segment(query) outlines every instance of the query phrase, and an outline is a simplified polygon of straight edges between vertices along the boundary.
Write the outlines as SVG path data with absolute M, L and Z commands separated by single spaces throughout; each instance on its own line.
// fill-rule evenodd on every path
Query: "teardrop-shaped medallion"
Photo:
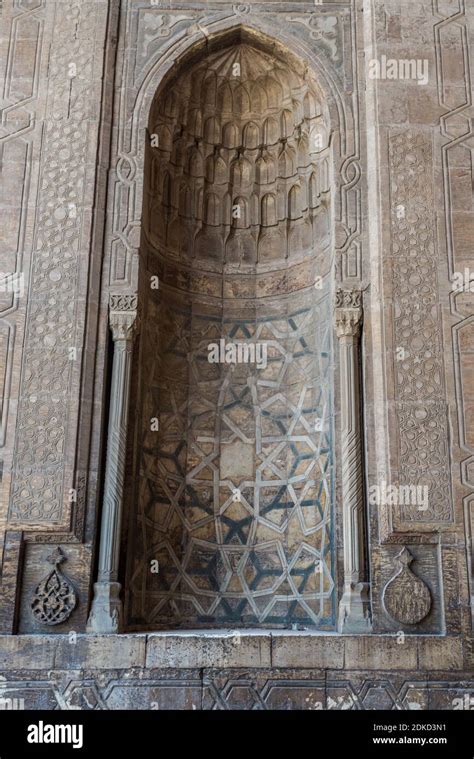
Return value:
M 52 571 L 39 583 L 34 592 L 31 606 L 33 615 L 39 623 L 50 625 L 55 625 L 66 621 L 76 606 L 77 600 L 76 594 L 73 586 L 59 568 L 59 564 L 67 559 L 58 546 L 46 560 L 53 565 Z
M 410 566 L 414 558 L 405 546 L 395 558 L 400 568 L 393 578 L 387 584 L 383 592 L 383 604 L 388 614 L 396 621 L 408 625 L 415 625 L 424 619 L 430 611 L 432 602 L 430 590 L 424 582 L 411 571 Z

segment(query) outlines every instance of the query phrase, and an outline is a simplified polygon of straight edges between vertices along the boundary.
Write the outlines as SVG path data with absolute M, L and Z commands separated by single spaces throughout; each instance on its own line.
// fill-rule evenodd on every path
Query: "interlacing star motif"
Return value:
M 147 621 L 172 615 L 199 623 L 211 618 L 230 624 L 242 621 L 286 625 L 301 623 L 331 629 L 333 622 L 332 534 L 332 494 L 331 373 L 333 364 L 331 348 L 332 325 L 325 310 L 329 307 L 324 298 L 319 304 L 282 317 L 216 321 L 212 317 L 174 318 L 173 334 L 166 334 L 167 356 L 186 363 L 194 391 L 190 399 L 181 396 L 179 383 L 167 382 L 158 371 L 156 397 L 162 404 L 160 433 L 150 433 L 142 453 L 142 494 L 139 519 L 145 541 L 142 555 L 160 560 L 160 574 L 150 576 L 146 559 L 132 578 L 132 595 L 142 583 L 145 571 Z M 209 337 L 221 334 L 228 340 L 266 341 L 268 352 L 266 369 L 249 365 L 212 365 L 206 360 Z M 225 450 L 235 451 L 229 458 L 245 457 L 243 474 L 237 477 L 223 470 Z M 316 431 L 314 416 L 326 420 Z

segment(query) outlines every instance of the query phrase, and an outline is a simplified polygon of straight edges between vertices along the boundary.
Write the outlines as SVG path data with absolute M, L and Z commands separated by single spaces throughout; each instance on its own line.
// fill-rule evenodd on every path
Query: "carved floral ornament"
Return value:
M 337 62 L 340 58 L 338 31 L 338 20 L 337 16 L 329 16 L 324 14 L 310 13 L 303 16 L 290 16 L 286 19 L 291 23 L 301 24 L 309 31 L 309 35 L 311 39 L 320 43 L 326 50 L 332 60 Z
M 148 20 L 148 26 L 147 31 L 149 37 L 153 36 L 152 33 L 154 30 L 156 37 L 167 37 L 171 34 L 173 27 L 181 21 L 193 19 L 193 15 L 177 14 L 166 13 L 164 14 L 160 14 L 154 17 L 152 15 Z
M 51 625 L 61 624 L 67 620 L 76 606 L 77 600 L 75 589 L 69 580 L 60 570 L 59 565 L 67 559 L 58 546 L 46 559 L 54 567 L 49 573 L 36 587 L 31 602 L 32 613 L 36 620 L 42 624 Z

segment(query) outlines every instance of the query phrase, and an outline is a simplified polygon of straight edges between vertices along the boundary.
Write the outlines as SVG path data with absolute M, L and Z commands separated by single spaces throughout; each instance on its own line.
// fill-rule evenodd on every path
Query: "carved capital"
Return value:
M 138 325 L 137 312 L 137 303 L 138 299 L 136 293 L 116 293 L 110 294 L 109 303 L 109 324 L 112 334 L 114 342 L 119 340 L 132 341 L 136 334 Z
M 362 293 L 358 290 L 347 290 L 339 289 L 336 291 L 335 312 L 335 319 L 336 333 L 339 338 L 346 336 L 353 337 L 358 336 L 362 322 L 363 311 L 362 308 Z

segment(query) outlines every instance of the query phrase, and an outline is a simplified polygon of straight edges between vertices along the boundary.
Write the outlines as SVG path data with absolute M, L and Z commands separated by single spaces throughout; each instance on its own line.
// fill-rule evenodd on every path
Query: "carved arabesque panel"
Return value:
M 393 341 L 395 376 L 396 417 L 399 430 L 399 483 L 403 485 L 428 487 L 428 504 L 406 504 L 396 508 L 394 524 L 438 524 L 452 521 L 452 507 L 449 475 L 447 409 L 445 395 L 440 306 L 437 270 L 437 253 L 434 229 L 432 173 L 433 154 L 431 138 L 421 131 L 412 130 L 390 134 L 389 151 L 391 184 L 393 307 Z
M 94 30 L 97 20 L 90 4 L 69 0 L 57 7 L 55 23 L 61 25 L 61 32 L 53 41 L 49 66 L 47 116 L 44 126 L 40 175 L 40 190 L 37 205 L 33 253 L 29 285 L 27 323 L 23 356 L 19 406 L 9 518 L 12 523 L 60 525 L 65 523 L 65 507 L 69 503 L 64 488 L 66 450 L 70 440 L 69 426 L 78 411 L 71 411 L 71 382 L 81 363 L 83 317 L 78 310 L 78 289 L 85 258 L 81 257 L 89 153 L 91 149 L 91 127 L 88 117 L 98 105 L 89 97 L 94 70 Z

